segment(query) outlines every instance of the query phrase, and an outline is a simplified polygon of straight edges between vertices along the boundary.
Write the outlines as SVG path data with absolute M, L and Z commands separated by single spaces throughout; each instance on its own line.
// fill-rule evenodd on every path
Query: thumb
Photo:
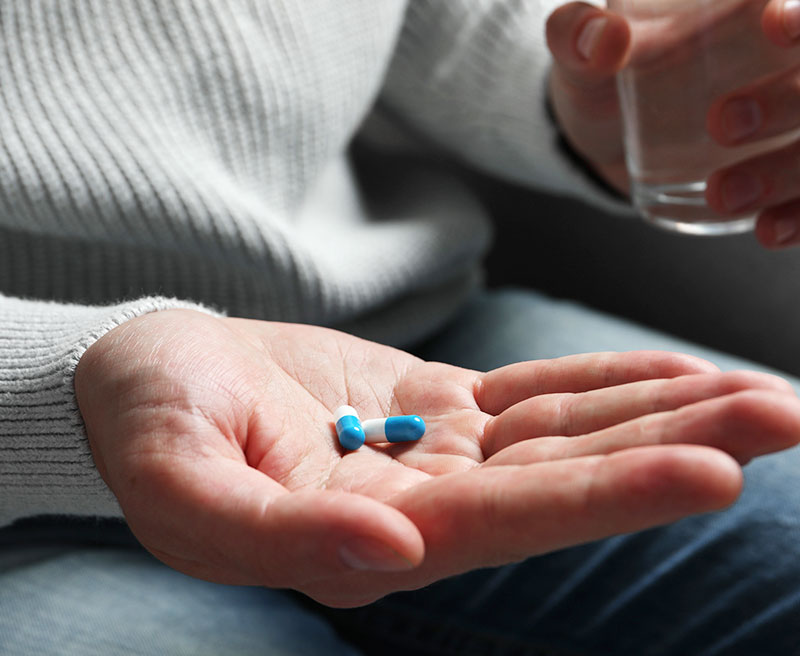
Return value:
M 800 42 L 800 7 L 795 0 L 770 0 L 764 8 L 762 15 L 762 23 L 763 31 L 773 44 L 783 47 L 797 46 Z
M 139 494 L 134 494 L 135 501 L 127 503 L 123 496 L 120 500 L 130 527 L 145 547 L 166 564 L 189 575 L 221 583 L 255 585 L 302 590 L 311 583 L 337 578 L 355 571 L 401 571 L 413 569 L 424 558 L 424 544 L 418 529 L 403 513 L 372 498 L 340 491 L 313 489 L 291 492 L 258 470 L 236 460 L 208 457 L 150 467 L 137 473 Z
M 628 175 L 625 167 L 619 98 L 615 81 L 615 73 L 625 66 L 630 55 L 631 35 L 627 21 L 616 14 L 583 2 L 573 2 L 559 8 L 549 16 L 546 28 L 547 41 L 554 58 L 549 84 L 551 106 L 562 133 L 575 151 L 612 186 L 624 193 L 628 190 Z
M 625 65 L 629 54 L 631 39 L 630 30 L 626 20 L 613 12 L 582 2 L 572 2 L 559 8 L 552 13 L 546 24 L 546 36 L 548 45 L 554 58 L 554 73 L 577 87 L 591 89 L 611 81 L 616 73 Z

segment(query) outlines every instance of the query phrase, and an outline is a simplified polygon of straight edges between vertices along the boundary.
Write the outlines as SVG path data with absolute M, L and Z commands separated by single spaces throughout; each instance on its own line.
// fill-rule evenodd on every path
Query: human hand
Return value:
M 615 77 L 618 70 L 643 60 L 650 61 L 674 51 L 676 42 L 681 44 L 683 58 L 690 59 L 694 27 L 688 24 L 660 33 L 656 31 L 632 44 L 630 29 L 624 18 L 606 9 L 580 2 L 571 2 L 554 11 L 547 24 L 547 38 L 554 60 L 550 84 L 551 101 L 562 131 L 575 150 L 609 183 L 622 192 L 627 192 L 629 183 L 624 161 L 621 120 Z M 715 100 L 707 112 L 707 130 L 713 139 L 724 147 L 743 147 L 786 134 L 791 135 L 770 151 L 716 171 L 709 177 L 706 195 L 709 206 L 721 216 L 733 216 L 752 211 L 759 213 L 755 234 L 762 244 L 771 248 L 800 244 L 800 186 L 797 181 L 800 140 L 794 133 L 800 128 L 800 65 L 753 81 Z M 761 14 L 762 30 L 771 43 L 782 48 L 792 48 L 800 45 L 800 17 L 791 12 L 800 12 L 794 0 L 768 0 Z M 659 83 L 659 92 L 666 97 L 681 91 L 681 74 L 678 66 L 674 81 Z M 663 133 L 659 138 L 666 143 L 682 138 Z
M 724 146 L 743 146 L 784 134 L 791 135 L 789 140 L 783 139 L 776 148 L 715 172 L 710 178 L 706 195 L 709 205 L 721 214 L 735 214 L 748 209 L 759 213 L 755 234 L 762 244 L 770 248 L 778 248 L 800 244 L 800 185 L 797 178 L 800 173 L 800 84 L 800 65 L 778 73 L 753 81 L 718 99 L 710 108 L 707 119 L 709 132 L 717 142 Z M 770 0 L 762 12 L 762 29 L 772 43 L 783 48 L 796 48 L 798 63 L 800 59 L 800 10 L 795 0 Z
M 113 329 L 86 351 L 74 376 L 77 396 L 98 470 L 117 497 L 134 534 L 156 557 L 184 573 L 217 582 L 294 588 L 328 605 L 352 606 L 475 568 L 500 564 L 617 533 L 633 531 L 728 506 L 741 490 L 741 464 L 756 456 L 792 446 L 800 440 L 800 403 L 784 380 L 755 373 L 719 373 L 712 365 L 688 356 L 653 352 L 583 355 L 513 365 L 484 374 L 416 358 L 406 353 L 323 328 L 214 317 L 182 309 L 146 314 Z M 371 445 L 346 454 L 339 448 L 332 426 L 332 410 L 345 402 L 357 408 L 363 417 L 418 413 L 427 421 L 427 435 L 412 445 Z
M 617 73 L 625 66 L 630 56 L 631 34 L 627 21 L 613 12 L 584 2 L 571 2 L 556 9 L 546 23 L 546 38 L 553 57 L 553 64 L 549 82 L 550 101 L 562 132 L 573 149 L 607 182 L 622 193 L 628 193 L 629 181 L 626 168 L 620 107 L 615 78 Z

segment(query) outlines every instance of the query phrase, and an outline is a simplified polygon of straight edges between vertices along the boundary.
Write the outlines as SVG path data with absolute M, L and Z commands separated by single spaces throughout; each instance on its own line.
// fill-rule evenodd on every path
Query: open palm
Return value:
M 177 570 L 214 581 L 295 588 L 327 604 L 343 606 L 363 604 L 396 590 L 414 588 L 472 568 L 502 564 L 572 544 L 655 525 L 727 505 L 736 498 L 742 481 L 739 463 L 800 441 L 800 403 L 786 383 L 770 376 L 745 372 L 722 374 L 700 359 L 665 353 L 592 354 L 509 366 L 486 374 L 422 360 L 400 351 L 323 328 L 213 317 L 193 311 L 175 310 L 144 315 L 112 330 L 85 353 L 76 371 L 76 391 L 98 468 L 117 497 L 133 532 L 152 553 Z M 421 414 L 428 428 L 422 441 L 407 445 L 375 445 L 347 453 L 338 447 L 331 412 L 344 402 L 356 407 L 362 418 L 404 414 Z

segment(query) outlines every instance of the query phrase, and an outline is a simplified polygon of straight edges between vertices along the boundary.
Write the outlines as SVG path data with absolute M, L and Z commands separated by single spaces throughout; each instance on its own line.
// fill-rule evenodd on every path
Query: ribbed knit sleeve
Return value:
M 0 523 L 39 513 L 114 514 L 119 511 L 92 464 L 72 388 L 72 372 L 83 350 L 102 333 L 133 315 L 178 303 L 151 299 L 119 305 L 120 299 L 168 297 L 198 302 L 235 316 L 333 326 L 396 345 L 420 340 L 448 319 L 479 278 L 478 263 L 490 237 L 486 216 L 463 186 L 443 172 L 411 162 L 384 170 L 367 186 L 348 158 L 348 146 L 378 97 L 405 13 L 407 0 L 3 0 L 0 4 L 0 416 Z
M 142 295 L 164 295 L 206 303 L 237 316 L 340 327 L 393 344 L 409 343 L 442 324 L 475 282 L 477 264 L 489 241 L 484 213 L 455 183 L 413 163 L 400 170 L 383 162 L 384 182 L 366 190 L 347 160 L 348 146 L 378 97 L 405 13 L 406 0 L 278 0 L 4 0 L 0 7 L 0 291 L 8 295 L 100 304 Z M 386 313 L 400 302 L 409 309 L 400 316 Z
M 123 322 L 145 313 L 170 308 L 184 307 L 206 311 L 201 307 L 170 299 L 153 297 L 106 307 L 93 307 L 24 300 L 0 296 L 0 527 L 20 517 L 44 514 L 119 515 L 120 511 L 115 499 L 97 472 L 90 451 L 73 389 L 73 373 L 83 352 L 106 332 Z
M 545 39 L 545 19 L 565 0 L 411 0 L 398 46 L 388 76 L 383 98 L 390 109 L 409 125 L 476 166 L 513 181 L 583 198 L 617 211 L 626 210 L 628 205 L 617 201 L 600 189 L 587 173 L 565 150 L 557 128 L 547 110 L 546 89 L 551 60 Z

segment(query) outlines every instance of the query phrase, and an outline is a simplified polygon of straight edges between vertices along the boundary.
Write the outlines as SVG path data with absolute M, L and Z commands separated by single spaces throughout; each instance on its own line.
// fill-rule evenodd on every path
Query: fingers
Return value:
M 574 86 L 589 89 L 608 82 L 625 63 L 630 45 L 630 30 L 627 23 L 622 17 L 598 7 L 582 2 L 573 2 L 556 9 L 548 20 L 546 26 L 547 43 L 554 57 L 554 72 Z
M 546 27 L 547 42 L 554 58 L 549 81 L 549 98 L 562 134 L 575 151 L 607 182 L 624 194 L 628 190 L 629 181 L 624 159 L 620 106 L 615 81 L 615 73 L 623 68 L 629 56 L 631 37 L 627 22 L 621 17 L 607 10 L 581 2 L 573 2 L 556 9 L 548 20 Z
M 758 211 L 777 206 L 796 200 L 798 192 L 796 181 L 796 169 L 800 155 L 800 141 L 793 141 L 789 145 L 714 172 L 709 178 L 706 193 L 706 198 L 710 206 L 721 214 L 735 214 Z
M 496 415 L 525 399 L 542 394 L 575 393 L 650 379 L 670 378 L 682 375 L 718 371 L 715 365 L 696 357 L 678 353 L 651 351 L 638 351 L 623 353 L 604 353 L 582 354 L 547 360 L 540 360 L 513 364 L 488 372 L 481 377 L 476 392 L 476 399 L 480 408 L 487 413 Z
M 800 114 L 800 68 L 792 68 L 768 76 L 717 99 L 709 109 L 707 116 L 707 129 L 714 139 L 724 146 L 734 146 L 767 138 L 786 133 L 797 128 Z
M 797 168 L 800 164 L 800 141 L 794 136 L 785 137 L 782 146 L 714 172 L 709 178 L 706 193 L 709 206 L 721 215 L 733 215 L 747 213 L 759 213 L 756 236 L 763 245 L 769 248 L 782 248 L 800 243 L 800 192 L 797 187 Z M 771 137 L 778 139 L 781 133 L 793 134 L 797 131 L 800 112 L 800 67 L 771 77 L 752 86 L 720 99 L 712 107 L 708 116 L 708 129 L 721 144 L 733 146 Z
M 364 496 L 343 492 L 312 489 L 290 493 L 259 471 L 237 461 L 202 458 L 192 460 L 172 458 L 167 464 L 158 459 L 138 467 L 135 489 L 125 490 L 122 500 L 130 526 L 139 540 L 161 560 L 187 574 L 216 582 L 301 589 L 313 582 L 358 571 L 407 571 L 418 565 L 424 557 L 424 545 L 416 527 L 396 509 Z
M 770 0 L 762 13 L 762 23 L 763 31 L 772 42 L 779 46 L 790 47 L 800 42 L 800 3 L 796 0 Z
M 766 247 L 772 249 L 779 249 L 800 244 L 800 199 L 769 208 L 760 214 L 756 225 L 755 234 L 759 242 Z
M 710 446 L 726 452 L 742 464 L 758 456 L 792 447 L 800 442 L 800 401 L 792 395 L 763 390 L 748 390 L 702 401 L 671 411 L 648 415 L 578 437 L 545 437 L 516 443 L 499 452 L 485 462 L 489 465 L 515 465 L 554 459 L 581 457 L 594 454 L 606 454 L 639 446 L 680 443 Z
M 706 198 L 712 209 L 723 215 L 757 213 L 756 238 L 767 248 L 776 249 L 800 244 L 800 199 L 796 190 L 796 174 L 800 145 L 792 136 L 800 126 L 797 118 L 800 114 L 800 66 L 765 77 L 720 98 L 711 107 L 707 115 L 707 130 L 719 144 L 730 147 L 756 143 L 770 144 L 762 140 L 775 139 L 774 148 L 770 152 L 716 172 L 709 178 Z M 774 44 L 786 48 L 800 46 L 800 0 L 770 0 L 762 14 L 762 30 Z
M 709 178 L 706 191 L 706 199 L 710 207 L 720 214 L 729 215 L 748 213 L 757 213 L 756 238 L 767 248 L 777 249 L 800 244 L 800 191 L 797 187 L 797 168 L 800 164 L 800 140 L 796 140 L 781 148 L 716 171 Z
M 719 374 L 702 374 L 682 376 L 671 379 L 642 381 L 575 394 L 548 394 L 534 397 L 516 404 L 488 422 L 484 433 L 483 452 L 487 458 L 517 442 L 545 436 L 575 436 L 595 432 L 645 415 L 673 410 L 704 400 L 750 389 L 762 389 L 793 394 L 791 386 L 785 381 L 775 376 L 744 371 Z
M 694 446 L 659 447 L 626 450 L 609 456 L 597 456 L 516 467 L 485 467 L 465 473 L 433 479 L 396 499 L 396 506 L 414 521 L 425 538 L 427 553 L 423 569 L 433 568 L 453 573 L 481 566 L 503 564 L 548 551 L 619 533 L 634 531 L 673 521 L 688 515 L 724 508 L 735 500 L 741 489 L 741 471 L 734 461 L 720 451 Z

